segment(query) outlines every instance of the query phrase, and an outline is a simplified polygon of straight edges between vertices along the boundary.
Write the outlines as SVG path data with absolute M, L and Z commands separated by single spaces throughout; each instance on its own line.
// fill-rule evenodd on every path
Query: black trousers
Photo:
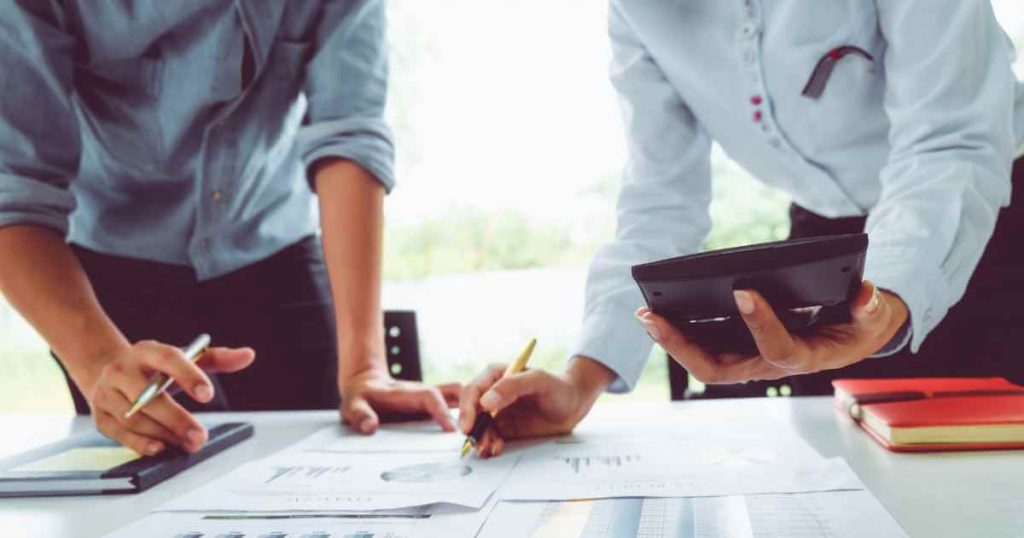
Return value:
M 131 342 L 150 339 L 184 347 L 200 332 L 211 333 L 213 346 L 251 346 L 257 354 L 253 364 L 241 372 L 213 376 L 217 398 L 202 407 L 183 394 L 177 396 L 187 408 L 217 411 L 337 408 L 339 398 L 336 383 L 337 361 L 332 303 L 326 268 L 319 239 L 310 236 L 264 260 L 218 278 L 199 282 L 190 268 L 101 254 L 78 246 L 72 247 L 92 282 L 101 306 Z M 80 390 L 67 379 L 78 414 L 90 412 Z
M 1021 241 L 1024 222 L 1024 158 L 1015 161 L 1013 172 L 1013 193 L 1010 206 L 1001 210 L 994 233 L 962 299 L 951 308 L 943 320 L 927 337 L 917 354 L 912 354 L 906 349 L 893 356 L 865 360 L 842 369 L 795 377 L 774 384 L 789 383 L 795 395 L 832 394 L 831 380 L 844 377 L 986 376 L 1002 376 L 1024 384 L 1024 245 Z M 861 232 L 864 227 L 865 218 L 826 219 L 794 205 L 790 207 L 791 229 L 790 238 Z

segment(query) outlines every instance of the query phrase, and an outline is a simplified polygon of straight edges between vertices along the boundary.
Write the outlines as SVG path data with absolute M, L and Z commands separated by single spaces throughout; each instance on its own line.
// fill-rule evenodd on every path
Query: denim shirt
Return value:
M 0 225 L 31 224 L 54 228 L 75 243 L 104 253 L 192 267 L 200 280 L 220 276 L 270 255 L 318 229 L 315 197 L 307 172 L 318 159 L 334 157 L 355 161 L 389 189 L 393 186 L 393 144 L 382 117 L 387 87 L 384 0 L 334 0 L 291 2 L 272 0 L 150 0 L 137 2 L 8 0 L 0 3 L 0 156 Z
M 788 193 L 798 205 L 825 217 L 867 216 L 868 249 L 864 277 L 903 298 L 910 311 L 910 348 L 914 352 L 962 295 L 993 231 L 1000 208 L 1009 203 L 1011 163 L 1024 142 L 1024 88 L 1011 71 L 1012 44 L 1000 28 L 988 0 L 610 0 L 611 77 L 620 97 L 629 149 L 618 202 L 617 237 L 598 251 L 589 270 L 583 328 L 574 353 L 600 360 L 619 375 L 611 390 L 627 390 L 637 381 L 652 344 L 632 314 L 644 302 L 630 275 L 630 265 L 698 251 L 710 228 L 711 175 L 710 152 L 713 141 L 760 180 Z M 833 69 L 820 88 L 810 83 L 821 62 Z

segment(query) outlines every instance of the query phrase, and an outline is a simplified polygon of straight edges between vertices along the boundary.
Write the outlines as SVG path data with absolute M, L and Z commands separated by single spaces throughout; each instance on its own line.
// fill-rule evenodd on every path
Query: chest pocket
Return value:
M 794 146 L 806 155 L 813 156 L 835 149 L 847 148 L 852 142 L 879 135 L 878 130 L 885 122 L 883 103 L 885 45 L 878 26 L 878 14 L 873 2 L 857 0 L 818 2 L 807 13 L 799 7 L 807 1 L 778 2 L 792 6 L 768 17 L 764 46 L 765 83 L 773 101 L 778 124 Z

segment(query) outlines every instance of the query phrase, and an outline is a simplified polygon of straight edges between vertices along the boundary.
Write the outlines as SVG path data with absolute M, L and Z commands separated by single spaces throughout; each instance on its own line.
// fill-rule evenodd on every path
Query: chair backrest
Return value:
M 416 316 L 415 311 L 405 311 L 393 310 L 384 312 L 385 336 L 386 351 L 389 370 L 393 378 L 410 381 L 422 381 L 423 376 L 421 363 Z

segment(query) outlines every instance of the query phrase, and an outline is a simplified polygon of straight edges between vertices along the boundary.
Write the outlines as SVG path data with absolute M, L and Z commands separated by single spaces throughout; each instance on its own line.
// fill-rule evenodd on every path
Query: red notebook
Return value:
M 1024 448 L 1024 388 L 1001 378 L 909 378 L 905 379 L 847 379 L 834 381 L 835 404 L 849 414 L 860 426 L 885 447 L 894 451 L 927 451 L 980 450 Z

